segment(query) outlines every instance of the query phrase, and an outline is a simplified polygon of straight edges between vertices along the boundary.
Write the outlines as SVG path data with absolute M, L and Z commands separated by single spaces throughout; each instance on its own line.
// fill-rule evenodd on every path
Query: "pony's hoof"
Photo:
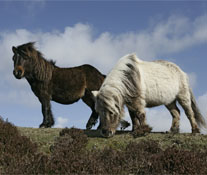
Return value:
M 175 134 L 179 133 L 179 128 L 171 128 L 169 133 Z
M 191 130 L 193 131 L 192 132 L 193 134 L 200 133 L 200 132 L 199 128 L 195 128 Z
M 39 125 L 39 128 L 46 128 L 45 123 L 44 125 L 43 123 Z
M 88 122 L 86 126 L 87 131 L 88 130 L 91 130 L 93 126 L 94 125 L 90 122 L 91 123 Z
M 91 124 L 90 126 L 86 126 L 86 130 L 91 130 L 92 128 Z
M 88 122 L 86 126 L 87 131 L 88 130 L 91 130 L 93 126 L 95 126 L 97 122 L 97 120 L 92 120 Z
M 120 121 L 121 129 L 121 130 L 125 130 L 126 128 L 130 126 L 130 123 L 124 120 L 122 120 Z
M 42 123 L 39 127 L 40 128 L 51 128 L 51 125 Z
M 142 125 L 144 126 L 137 126 L 133 128 L 132 135 L 135 137 L 133 138 L 145 136 L 151 132 L 152 128 L 151 127 L 147 125 Z

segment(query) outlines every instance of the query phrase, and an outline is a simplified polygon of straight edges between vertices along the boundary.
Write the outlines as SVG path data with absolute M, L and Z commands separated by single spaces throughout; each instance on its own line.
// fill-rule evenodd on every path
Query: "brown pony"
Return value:
M 13 75 L 18 79 L 25 77 L 30 85 L 32 90 L 39 100 L 42 105 L 43 122 L 40 125 L 40 127 L 51 127 L 54 123 L 53 115 L 52 114 L 50 100 L 63 104 L 71 104 L 78 101 L 80 99 L 90 107 L 92 111 L 90 118 L 87 123 L 86 128 L 91 129 L 93 125 L 95 125 L 98 119 L 98 115 L 94 109 L 95 105 L 92 95 L 91 91 L 99 89 L 103 82 L 105 76 L 92 66 L 86 64 L 81 66 L 69 68 L 61 68 L 55 65 L 55 62 L 46 60 L 39 51 L 35 50 L 34 43 L 30 42 L 16 47 L 13 46 L 12 49 L 14 54 L 13 58 L 14 64 L 14 68 Z

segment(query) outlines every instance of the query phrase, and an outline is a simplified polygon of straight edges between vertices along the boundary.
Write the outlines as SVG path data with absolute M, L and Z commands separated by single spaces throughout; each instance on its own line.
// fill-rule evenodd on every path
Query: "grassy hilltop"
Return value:
M 138 131 L 133 133 L 126 131 L 120 131 L 113 137 L 108 139 L 99 137 L 99 133 L 94 130 L 90 131 L 86 131 L 73 128 L 69 129 L 57 129 L 53 128 L 45 129 L 16 127 L 9 123 L 0 120 L 0 174 L 207 174 L 207 136 L 198 134 L 180 134 L 158 133 L 152 133 L 140 136 Z
M 160 147 L 164 150 L 168 147 L 173 146 L 177 147 L 178 149 L 193 150 L 206 151 L 207 149 L 207 135 L 198 134 L 184 133 L 180 134 L 160 133 L 151 133 L 144 136 L 134 138 L 134 136 L 128 131 L 118 131 L 114 137 L 110 138 L 104 138 L 100 137 L 99 132 L 95 130 L 90 130 L 92 131 L 84 131 L 84 132 L 88 137 L 89 140 L 87 146 L 88 149 L 92 149 L 94 146 L 97 148 L 103 149 L 105 147 L 110 147 L 110 146 L 115 149 L 121 150 L 125 148 L 130 142 L 135 142 L 139 143 L 144 141 L 151 140 L 158 142 Z M 56 139 L 59 135 L 59 132 L 63 129 L 57 128 L 27 128 L 19 127 L 18 129 L 22 135 L 29 137 L 32 141 L 37 143 L 41 152 L 50 153 L 49 148 L 54 143 Z

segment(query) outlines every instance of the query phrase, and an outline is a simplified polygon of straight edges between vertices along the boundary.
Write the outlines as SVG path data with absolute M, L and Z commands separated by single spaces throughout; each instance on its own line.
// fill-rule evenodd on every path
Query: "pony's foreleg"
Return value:
M 132 111 L 133 110 L 128 110 L 129 112 L 130 117 L 132 121 L 132 131 L 136 130 L 140 125 L 138 118 L 136 116 L 136 112 Z
M 179 133 L 179 127 L 180 115 L 180 111 L 177 106 L 176 103 L 176 101 L 172 102 L 171 104 L 167 105 L 166 106 L 166 107 L 169 111 L 171 114 L 173 118 L 172 123 L 172 125 L 170 129 L 170 132 L 175 133 Z
M 136 131 L 134 130 L 144 128 L 146 129 L 147 127 L 151 132 L 151 128 L 146 122 L 146 115 L 144 110 L 138 110 L 140 109 L 134 110 L 129 109 L 129 113 L 132 121 L 132 131 Z
M 137 111 L 135 112 L 135 116 L 138 120 L 140 125 L 139 124 L 138 128 L 134 128 L 138 130 L 139 133 L 141 131 L 145 133 L 150 133 L 152 129 L 146 122 L 146 116 L 145 112 L 141 111 Z
M 140 111 L 136 112 L 136 116 L 138 119 L 141 126 L 148 126 L 146 122 L 146 116 L 145 112 L 138 112 Z
M 41 128 L 42 127 L 46 127 L 46 128 L 50 127 L 54 125 L 54 120 L 51 109 L 51 105 L 49 100 L 47 101 L 48 100 L 44 100 L 40 103 L 42 104 L 42 108 L 43 120 L 42 125 L 41 123 L 39 127 Z
M 150 128 L 146 122 L 146 114 L 144 108 L 145 101 L 141 100 L 143 99 L 138 98 L 136 99 L 132 102 L 133 103 L 127 104 L 127 105 L 132 122 L 133 126 L 132 130 L 134 130 L 143 126 L 146 128 L 148 127 Z

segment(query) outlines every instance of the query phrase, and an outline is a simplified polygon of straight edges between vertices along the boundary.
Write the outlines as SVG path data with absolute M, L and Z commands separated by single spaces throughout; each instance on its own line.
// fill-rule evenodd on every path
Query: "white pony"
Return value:
M 187 74 L 182 71 L 178 66 L 171 62 L 159 60 L 150 62 L 141 60 L 134 54 L 124 56 L 120 59 L 115 67 L 111 71 L 106 78 L 99 91 L 93 91 L 95 102 L 95 108 L 100 116 L 102 136 L 107 137 L 112 136 L 115 132 L 120 122 L 124 115 L 124 105 L 126 105 L 129 111 L 133 126 L 133 130 L 140 126 L 147 126 L 145 116 L 145 107 L 152 107 L 161 105 L 165 105 L 173 117 L 172 124 L 170 131 L 173 132 L 179 132 L 179 128 L 180 112 L 176 104 L 177 100 L 183 108 L 190 122 L 192 129 L 192 133 L 199 133 L 200 131 L 198 127 L 206 127 L 206 123 L 197 106 L 191 88 L 190 90 Z

